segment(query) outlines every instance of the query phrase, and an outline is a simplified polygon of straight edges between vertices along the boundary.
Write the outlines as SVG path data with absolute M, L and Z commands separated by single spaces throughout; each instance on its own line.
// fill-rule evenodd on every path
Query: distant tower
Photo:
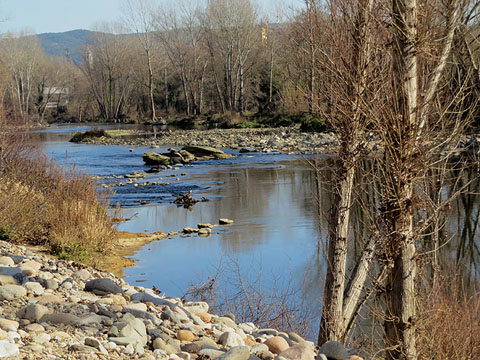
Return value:
M 262 28 L 262 43 L 264 46 L 267 41 L 268 39 L 268 27 L 269 27 L 268 23 L 263 27 Z
M 91 68 L 93 65 L 93 55 L 91 50 L 89 48 L 88 51 L 88 63 Z

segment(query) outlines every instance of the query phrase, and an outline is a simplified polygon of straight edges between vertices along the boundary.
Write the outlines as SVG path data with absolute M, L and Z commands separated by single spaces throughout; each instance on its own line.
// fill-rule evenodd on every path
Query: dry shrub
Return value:
M 94 259 L 93 253 L 103 253 L 111 249 L 116 240 L 116 232 L 110 217 L 105 210 L 108 205 L 107 197 L 97 192 L 94 180 L 73 170 L 65 171 L 46 157 L 34 146 L 25 133 L 16 128 L 0 123 L 0 238 L 12 241 L 24 241 L 47 244 L 52 251 L 61 257 L 92 263 Z
M 183 298 L 188 300 L 203 301 L 208 303 L 212 312 L 219 315 L 230 313 L 235 315 L 237 322 L 252 322 L 261 328 L 272 328 L 284 331 L 293 331 L 307 339 L 311 340 L 315 338 L 319 319 L 319 312 L 313 310 L 311 304 L 307 304 L 302 293 L 302 285 L 294 286 L 292 281 L 281 281 L 272 275 L 267 278 L 262 272 L 260 263 L 250 267 L 251 271 L 242 271 L 237 260 L 230 258 L 218 267 L 216 275 L 201 283 L 193 285 L 189 288 Z
M 459 360 L 480 359 L 480 293 L 475 289 L 466 290 L 462 287 L 458 277 L 444 277 L 433 287 L 423 287 L 419 298 L 418 338 L 417 343 L 418 359 L 440 359 Z

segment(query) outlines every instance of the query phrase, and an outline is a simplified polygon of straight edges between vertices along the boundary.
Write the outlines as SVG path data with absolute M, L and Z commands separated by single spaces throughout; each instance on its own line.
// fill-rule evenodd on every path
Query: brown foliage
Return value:
M 419 317 L 418 315 L 417 343 L 418 359 L 456 359 L 461 360 L 480 359 L 480 294 L 479 290 L 467 291 L 461 285 L 457 276 L 443 278 L 435 287 L 423 287 L 418 298 Z
M 94 253 L 107 251 L 112 247 L 116 239 L 116 233 L 111 219 L 106 211 L 107 201 L 104 195 L 97 192 L 95 183 L 92 178 L 78 173 L 74 170 L 65 171 L 42 154 L 32 143 L 23 130 L 9 126 L 4 121 L 0 126 L 0 236 L 10 241 L 26 241 L 45 244 L 54 252 L 62 257 L 84 262 L 92 262 Z

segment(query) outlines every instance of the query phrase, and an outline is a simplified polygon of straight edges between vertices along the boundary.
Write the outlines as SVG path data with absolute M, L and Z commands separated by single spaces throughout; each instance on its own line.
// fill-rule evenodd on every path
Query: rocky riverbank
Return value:
M 156 147 L 165 146 L 183 146 L 188 145 L 235 149 L 247 152 L 280 152 L 289 154 L 298 153 L 326 153 L 330 147 L 339 145 L 333 133 L 303 133 L 291 128 L 269 128 L 267 129 L 222 129 L 200 130 L 169 130 L 157 132 L 155 136 L 144 136 L 112 135 L 108 137 L 86 138 L 81 143 L 89 143 L 111 145 L 142 146 Z
M 203 302 L 183 302 L 179 299 L 159 296 L 156 290 L 128 284 L 111 274 L 71 262 L 62 261 L 28 248 L 0 241 L 0 358 L 29 359 L 126 359 L 132 358 L 190 360 L 194 359 L 243 360 L 274 360 L 347 359 L 349 354 L 337 343 L 326 343 L 318 351 L 312 343 L 291 332 L 283 332 L 273 329 L 259 329 L 252 323 L 237 323 L 234 316 L 230 314 L 222 316 L 211 314 L 208 304 Z M 349 359 L 359 359 L 353 355 Z

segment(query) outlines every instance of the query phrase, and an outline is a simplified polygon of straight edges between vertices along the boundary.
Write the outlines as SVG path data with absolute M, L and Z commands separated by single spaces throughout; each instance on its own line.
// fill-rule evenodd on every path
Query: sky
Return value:
M 3 21 L 0 24 L 0 33 L 5 33 L 9 31 L 17 31 L 27 29 L 37 34 L 51 32 L 61 32 L 78 29 L 93 29 L 95 25 L 101 22 L 107 22 L 118 21 L 122 15 L 121 7 L 125 0 L 0 0 L 0 17 Z M 298 7 L 302 5 L 302 0 L 256 0 L 262 11 L 267 14 L 273 14 L 279 3 L 282 3 L 288 7 Z M 176 0 L 163 0 L 163 3 L 171 2 L 176 4 Z M 153 0 L 154 3 L 160 3 L 160 0 Z

